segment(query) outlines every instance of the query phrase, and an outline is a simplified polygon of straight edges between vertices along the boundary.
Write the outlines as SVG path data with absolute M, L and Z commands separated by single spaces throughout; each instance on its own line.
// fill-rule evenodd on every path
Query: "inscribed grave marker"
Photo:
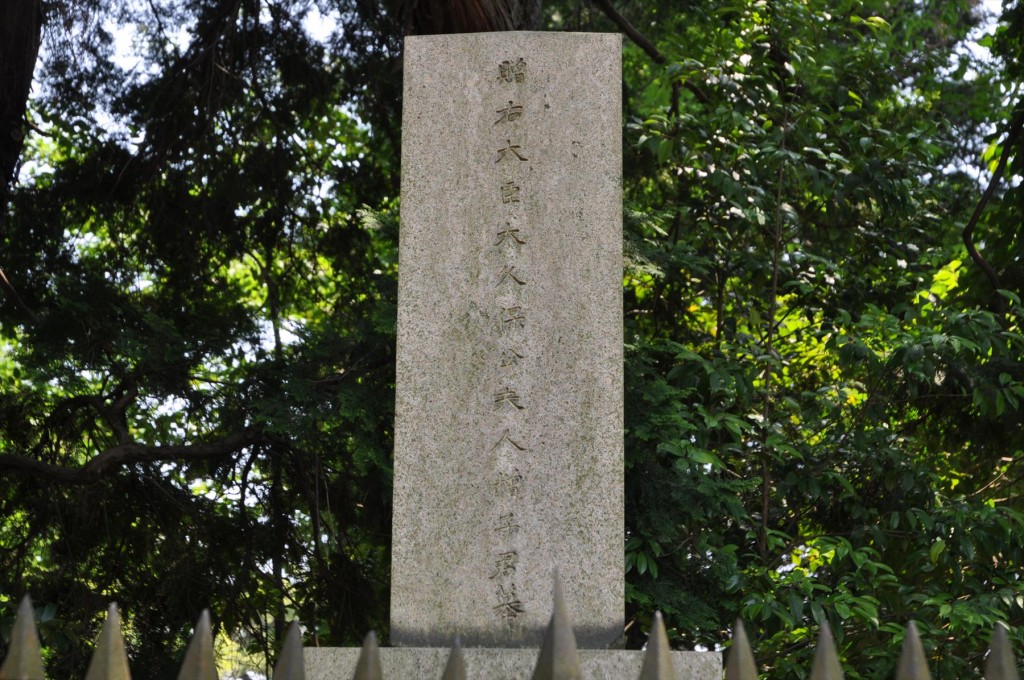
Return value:
M 466 646 L 538 646 L 550 612 L 551 572 L 559 568 L 580 646 L 605 647 L 621 635 L 623 620 L 622 303 L 620 36 L 611 34 L 494 33 L 407 38 L 404 62 L 402 213 L 400 254 L 391 635 L 395 644 L 447 646 L 457 632 Z

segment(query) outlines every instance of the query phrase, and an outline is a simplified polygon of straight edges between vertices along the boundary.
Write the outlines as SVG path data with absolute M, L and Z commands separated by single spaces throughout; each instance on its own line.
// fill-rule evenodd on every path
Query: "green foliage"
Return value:
M 375 118 L 345 82 L 350 70 L 369 64 L 339 64 L 301 25 L 304 9 L 243 4 L 170 2 L 109 12 L 106 19 L 133 33 L 143 69 L 129 74 L 107 60 L 64 64 L 92 88 L 61 90 L 63 81 L 47 70 L 33 112 L 50 136 L 34 138 L 3 238 L 3 271 L 18 293 L 19 305 L 4 305 L 0 326 L 5 349 L 0 410 L 2 592 L 12 597 L 29 590 L 49 615 L 42 631 L 54 677 L 82 676 L 105 602 L 116 599 L 123 607 L 132 656 L 147 661 L 139 677 L 168 677 L 175 673 L 189 626 L 205 606 L 216 612 L 216 625 L 268 656 L 289 618 L 299 617 L 323 644 L 355 643 L 367 629 L 386 627 L 396 250 L 393 188 L 384 173 L 398 166 L 392 148 L 362 123 Z M 365 202 L 383 212 L 372 229 L 359 213 Z M 188 44 L 179 45 L 164 28 L 189 25 Z M 340 25 L 334 40 L 344 50 L 349 26 Z M 382 96 L 398 85 L 378 77 Z M 62 483 L 53 470 L 78 471 Z
M 953 49 L 975 22 L 965 4 L 755 2 L 701 4 L 679 16 L 655 6 L 635 10 L 635 25 L 657 25 L 668 64 L 655 71 L 637 48 L 627 48 L 628 134 L 638 156 L 627 168 L 629 196 L 627 293 L 628 393 L 627 562 L 632 610 L 642 622 L 659 606 L 683 646 L 718 644 L 737 613 L 751 623 L 760 660 L 773 678 L 805 675 L 818 625 L 828 619 L 852 676 L 879 677 L 893 674 L 902 627 L 910 618 L 920 622 L 936 674 L 977 673 L 990 629 L 999 619 L 1019 626 L 1023 612 L 1016 585 L 1020 565 L 1021 353 L 1020 260 L 1004 260 L 1019 231 L 1003 202 L 989 214 L 984 252 L 1015 287 L 996 293 L 966 258 L 959 235 L 981 191 L 967 173 L 943 168 L 980 165 L 986 142 L 974 130 L 1006 119 L 1006 105 L 987 88 L 1013 79 L 996 64 L 970 63 Z
M 967 0 L 699 0 L 621 4 L 618 9 L 653 42 L 661 60 L 628 43 L 625 50 L 626 545 L 628 644 L 637 646 L 658 608 L 678 646 L 721 645 L 737 615 L 747 619 L 759 661 L 770 678 L 805 676 L 818 624 L 829 621 L 851 677 L 891 676 L 906 620 L 917 620 L 936 675 L 977 674 L 994 621 L 1021 626 L 1024 371 L 1021 154 L 1005 138 L 1020 80 L 1024 12 L 1013 4 L 983 43 L 1002 61 L 981 62 L 961 47 L 981 11 Z M 268 654 L 294 616 L 321 645 L 357 644 L 367 629 L 387 630 L 399 175 L 400 23 L 373 3 L 326 0 L 315 3 L 163 0 L 120 7 L 89 1 L 54 9 L 30 115 L 48 134 L 31 134 L 0 241 L 4 285 L 0 332 L 0 630 L 5 630 L 21 593 L 33 593 L 54 677 L 82 676 L 107 601 L 119 601 L 138 678 L 171 678 L 201 607 L 248 650 Z M 975 243 L 1000 275 L 996 291 L 965 251 L 961 232 L 982 191 L 975 171 L 991 171 L 1007 153 L 1008 173 L 978 222 Z M 550 29 L 615 30 L 609 20 L 587 4 L 558 2 L 547 8 Z M 114 26 L 131 32 L 137 66 L 112 60 Z M 321 13 L 334 19 L 325 38 L 306 29 Z

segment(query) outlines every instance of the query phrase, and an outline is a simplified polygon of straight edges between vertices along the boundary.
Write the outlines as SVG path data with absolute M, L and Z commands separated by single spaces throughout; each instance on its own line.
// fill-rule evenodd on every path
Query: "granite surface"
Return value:
M 395 444 L 391 639 L 398 645 L 446 647 L 457 632 L 467 647 L 538 647 L 548 618 L 552 570 L 560 570 L 580 648 L 611 646 L 622 632 L 624 598 L 621 151 L 621 40 L 620 35 L 514 32 L 408 38 L 405 49 Z
M 468 680 L 530 680 L 537 657 L 537 651 L 525 649 L 463 649 Z M 446 648 L 385 648 L 380 650 L 383 680 L 437 680 L 441 678 L 449 652 Z M 635 680 L 639 675 L 642 663 L 642 652 L 617 650 L 580 650 L 581 669 L 586 680 Z M 305 653 L 305 680 L 349 680 L 352 676 L 360 650 L 356 648 L 306 648 Z M 671 656 L 677 680 L 721 680 L 722 674 L 721 654 L 714 652 L 673 652 Z

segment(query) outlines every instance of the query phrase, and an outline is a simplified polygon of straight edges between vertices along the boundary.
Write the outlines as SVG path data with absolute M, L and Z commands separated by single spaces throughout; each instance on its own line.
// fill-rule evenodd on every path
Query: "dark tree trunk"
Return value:
M 404 0 L 401 4 L 407 33 L 420 34 L 434 34 L 523 30 L 535 29 L 540 19 L 541 0 Z
M 42 23 L 42 11 L 41 0 L 1 0 L 0 5 L 0 227 L 3 223 L 3 215 L 6 211 L 8 193 L 14 178 L 25 136 L 25 110 L 39 49 Z

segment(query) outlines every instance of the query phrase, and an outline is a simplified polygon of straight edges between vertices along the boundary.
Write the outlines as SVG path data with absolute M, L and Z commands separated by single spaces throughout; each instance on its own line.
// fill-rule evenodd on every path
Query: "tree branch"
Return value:
M 998 296 L 998 291 L 1002 288 L 997 274 L 994 269 L 984 258 L 975 247 L 973 239 L 974 231 L 982 213 L 994 194 L 996 188 L 1004 173 L 1010 157 L 1012 148 L 1016 143 L 1024 126 L 1024 102 L 1018 102 L 1017 111 L 1011 123 L 1006 136 L 997 166 L 986 189 L 974 210 L 962 233 L 964 243 L 971 258 L 981 269 L 997 293 L 997 307 L 1000 312 L 1004 311 L 1004 306 L 1002 298 Z
M 141 462 L 187 462 L 219 457 L 235 453 L 248 446 L 271 441 L 271 436 L 257 430 L 246 429 L 214 442 L 194 444 L 148 446 L 134 442 L 124 443 L 105 450 L 80 467 L 66 467 L 15 454 L 0 455 L 0 477 L 21 474 L 42 478 L 47 481 L 65 484 L 87 484 L 99 481 L 102 477 L 128 465 Z
M 0 268 L 0 285 L 21 309 L 31 318 L 33 322 L 39 322 L 39 317 L 24 301 L 10 282 L 2 268 Z M 2 224 L 2 219 L 5 213 L 6 204 L 0 200 L 0 224 Z M 2 229 L 0 229 L 0 234 L 2 234 Z
M 663 65 L 667 63 L 667 59 L 647 37 L 642 34 L 624 17 L 613 7 L 610 0 L 595 0 L 596 4 L 610 20 L 614 23 L 656 63 Z M 711 101 L 706 94 L 697 86 L 688 80 L 683 80 L 682 85 L 693 94 L 703 104 L 707 104 Z M 673 111 L 678 113 L 678 82 L 673 78 Z
M 121 393 L 109 407 L 103 407 L 101 401 L 98 409 L 112 430 L 119 445 L 124 445 L 133 443 L 128 427 L 128 422 L 126 416 L 126 411 L 129 405 L 134 402 L 138 395 L 137 387 L 132 379 L 126 379 L 126 383 L 118 387 L 114 394 Z
M 623 32 L 658 64 L 665 64 L 667 60 L 650 40 L 643 35 L 636 29 L 614 8 L 609 0 L 596 0 L 596 3 L 601 9 Z

